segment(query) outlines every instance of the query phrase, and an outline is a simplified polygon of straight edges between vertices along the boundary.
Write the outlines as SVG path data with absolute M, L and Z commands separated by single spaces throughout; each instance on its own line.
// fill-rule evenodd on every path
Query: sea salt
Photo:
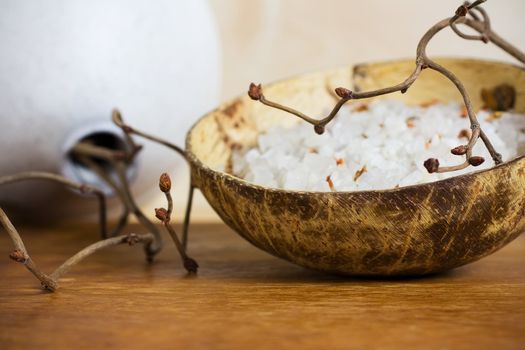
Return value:
M 399 101 L 383 100 L 366 105 L 358 104 L 343 108 L 335 119 L 327 126 L 324 135 L 317 135 L 310 124 L 302 121 L 291 127 L 275 127 L 259 135 L 256 147 L 237 150 L 232 154 L 233 174 L 256 184 L 280 189 L 311 191 L 350 191 L 386 189 L 430 182 L 494 166 L 493 161 L 480 138 L 472 154 L 484 157 L 486 161 L 481 166 L 454 172 L 429 174 L 422 164 L 429 158 L 437 158 L 443 166 L 461 164 L 465 156 L 455 156 L 450 153 L 451 148 L 467 143 L 467 139 L 459 135 L 461 130 L 470 130 L 468 120 L 465 116 L 460 105 L 453 103 L 445 104 L 437 103 L 426 106 L 408 106 Z M 525 116 L 512 112 L 498 113 L 482 109 L 477 114 L 478 120 L 497 151 L 502 154 L 504 161 L 525 153 Z

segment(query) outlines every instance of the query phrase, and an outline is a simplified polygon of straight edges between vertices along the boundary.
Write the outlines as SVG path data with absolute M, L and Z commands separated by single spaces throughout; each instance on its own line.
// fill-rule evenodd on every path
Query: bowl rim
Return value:
M 301 195 L 332 196 L 370 193 L 381 194 L 409 191 L 428 186 L 453 183 L 464 178 L 473 176 L 477 177 L 484 173 L 500 168 L 507 167 L 519 162 L 525 159 L 525 155 L 521 155 L 497 165 L 488 168 L 454 176 L 445 179 L 394 188 L 369 190 L 343 191 L 313 191 L 282 189 L 273 187 L 268 187 L 251 182 L 220 170 L 214 169 L 205 164 L 194 154 L 191 139 L 192 134 L 198 125 L 211 115 L 224 109 L 224 107 L 232 104 L 246 97 L 243 93 L 222 103 L 217 107 L 201 116 L 191 127 L 186 134 L 185 149 L 187 159 L 190 164 L 190 168 L 194 166 L 217 177 L 221 177 L 228 181 L 237 183 L 242 186 L 256 190 L 263 190 L 268 192 L 292 195 Z M 265 85 L 269 87 L 283 83 L 287 81 L 303 78 L 312 74 L 327 73 L 345 69 L 354 69 L 358 67 L 377 64 L 388 64 L 412 62 L 414 59 L 395 59 L 389 60 L 360 63 L 353 65 L 340 66 L 329 69 L 318 70 L 311 72 L 293 75 L 287 78 L 281 79 Z M 457 57 L 439 56 L 436 60 L 444 59 L 449 60 L 454 60 L 466 62 L 471 61 L 512 67 L 525 71 L 525 67 L 497 60 Z

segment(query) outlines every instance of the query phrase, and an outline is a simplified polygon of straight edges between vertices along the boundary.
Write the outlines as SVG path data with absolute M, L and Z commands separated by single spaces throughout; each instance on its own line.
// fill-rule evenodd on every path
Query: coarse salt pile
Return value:
M 317 135 L 310 124 L 301 121 L 289 128 L 275 127 L 260 135 L 256 147 L 246 150 L 236 150 L 232 156 L 233 174 L 251 182 L 267 187 L 307 191 L 348 191 L 386 189 L 430 182 L 494 166 L 493 161 L 480 138 L 472 154 L 485 157 L 485 163 L 475 168 L 471 167 L 457 172 L 429 174 L 422 164 L 429 158 L 438 158 L 443 166 L 459 164 L 464 161 L 464 156 L 454 156 L 449 152 L 453 148 L 466 143 L 470 131 L 469 122 L 462 106 L 452 103 L 446 104 L 436 103 L 419 106 L 409 106 L 395 100 L 381 100 L 368 105 L 359 104 L 343 108 L 335 119 L 327 126 L 324 135 Z M 477 115 L 480 124 L 498 152 L 502 154 L 504 161 L 525 153 L 525 116 L 514 113 L 503 113 L 480 110 Z

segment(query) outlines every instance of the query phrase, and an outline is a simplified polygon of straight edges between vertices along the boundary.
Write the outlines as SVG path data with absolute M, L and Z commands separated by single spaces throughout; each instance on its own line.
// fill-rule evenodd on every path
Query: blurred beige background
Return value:
M 299 73 L 341 65 L 367 61 L 412 57 L 419 39 L 429 27 L 439 20 L 451 16 L 462 1 L 458 0 L 400 0 L 396 1 L 374 0 L 334 0 L 314 1 L 292 0 L 211 0 L 223 41 L 224 61 L 224 98 L 232 97 L 244 91 L 250 81 L 268 82 Z M 491 16 L 493 29 L 516 46 L 525 48 L 525 33 L 522 20 L 525 9 L 525 0 L 489 0 L 483 5 Z M 478 42 L 468 42 L 457 37 L 450 29 L 437 36 L 429 47 L 429 54 L 453 56 L 470 56 L 510 61 L 512 60 L 496 47 Z
M 249 82 L 268 82 L 304 72 L 367 61 L 413 57 L 418 40 L 427 29 L 437 21 L 450 16 L 462 2 L 457 0 L 426 1 L 422 0 L 402 0 L 396 1 L 370 0 L 364 1 L 346 0 L 303 1 L 297 0 L 210 0 L 217 17 L 217 24 L 223 40 L 223 99 L 227 99 L 245 92 Z M 525 0 L 490 0 L 484 5 L 491 16 L 493 29 L 516 46 L 525 49 L 525 37 L 521 18 L 525 12 Z M 511 58 L 492 45 L 485 45 L 479 42 L 468 42 L 457 37 L 449 29 L 434 39 L 429 48 L 429 54 L 437 56 L 475 57 L 513 62 Z M 195 202 L 193 217 L 195 221 L 213 221 L 219 219 L 198 192 Z M 177 193 L 185 194 L 185 190 L 179 189 Z M 184 186 L 188 182 L 180 181 Z M 180 206 L 184 201 L 180 198 Z

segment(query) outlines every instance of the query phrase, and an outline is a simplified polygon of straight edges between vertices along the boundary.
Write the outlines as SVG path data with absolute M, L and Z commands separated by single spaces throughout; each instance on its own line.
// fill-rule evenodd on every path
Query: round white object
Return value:
M 165 0 L 148 1 L 144 0 L 47 0 L 3 0 L 0 13 L 0 44 L 2 55 L 0 62 L 0 176 L 28 170 L 40 170 L 59 172 L 63 169 L 68 145 L 84 133 L 101 131 L 116 132 L 109 122 L 112 108 L 119 107 L 127 123 L 183 146 L 186 131 L 195 120 L 218 103 L 221 66 L 219 40 L 213 16 L 206 0 L 177 1 Z M 37 204 L 44 213 L 48 209 L 65 213 L 82 206 L 78 200 L 72 206 L 69 200 L 58 200 L 53 186 L 41 183 L 27 184 L 0 188 L 0 205 L 21 205 Z M 148 143 L 139 158 L 133 192 L 140 194 L 155 187 L 160 172 L 172 170 L 182 163 L 175 154 L 159 146 Z M 41 206 L 51 201 L 52 205 Z

